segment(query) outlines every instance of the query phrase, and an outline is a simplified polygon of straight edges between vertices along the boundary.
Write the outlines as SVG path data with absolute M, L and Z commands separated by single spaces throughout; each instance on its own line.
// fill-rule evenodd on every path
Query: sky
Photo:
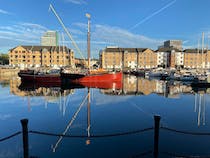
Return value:
M 52 11 L 49 11 L 49 5 L 52 4 L 82 52 L 85 57 L 87 53 L 87 19 L 85 15 L 87 13 L 91 14 L 91 56 L 97 58 L 100 50 L 104 49 L 108 46 L 148 48 L 155 50 L 161 45 L 163 44 L 163 41 L 171 39 L 182 40 L 184 48 L 194 48 L 198 46 L 198 40 L 201 46 L 202 31 L 205 33 L 205 45 L 208 45 L 208 38 L 210 35 L 210 0 L 124 0 L 43 0 L 0 0 L 0 53 L 7 53 L 9 49 L 13 48 L 19 45 L 40 45 L 40 39 L 46 30 L 54 30 L 58 31 L 60 35 L 64 33 L 64 41 L 60 38 L 60 45 L 65 45 L 74 50 L 76 57 L 81 57 L 72 44 L 71 40 L 67 36 L 67 35 L 55 16 Z

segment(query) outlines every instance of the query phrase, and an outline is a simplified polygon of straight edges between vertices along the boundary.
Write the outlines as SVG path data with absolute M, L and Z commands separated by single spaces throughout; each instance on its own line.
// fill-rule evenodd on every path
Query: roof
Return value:
M 103 51 L 106 52 L 124 52 L 122 51 L 126 52 L 125 51 L 137 53 L 135 52 L 143 52 L 148 49 L 150 48 L 118 48 L 120 47 L 116 48 L 118 47 L 112 48 L 108 47 Z
M 162 47 L 157 50 L 155 51 L 158 52 L 172 52 L 170 51 L 180 52 L 180 50 L 176 48 L 170 47 Z
M 27 45 L 29 46 L 24 45 L 20 45 L 20 47 L 22 47 L 27 50 L 32 51 L 41 51 L 45 49 L 47 49 L 47 50 L 52 52 L 53 51 L 59 52 L 57 51 L 61 50 L 62 51 L 64 47 L 64 50 L 68 52 L 69 51 L 71 51 L 71 49 L 70 49 L 65 46 L 33 46 Z M 12 51 L 18 47 L 17 45 L 17 47 L 10 49 L 10 51 Z
M 199 49 L 185 49 L 184 52 L 187 53 L 202 53 L 202 51 L 201 49 L 197 50 Z M 205 53 L 208 51 L 206 50 L 203 51 Z

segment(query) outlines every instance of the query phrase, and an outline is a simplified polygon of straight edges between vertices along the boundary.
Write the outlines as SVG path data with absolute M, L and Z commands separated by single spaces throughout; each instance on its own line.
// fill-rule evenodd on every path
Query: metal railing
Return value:
M 132 156 L 132 158 L 141 157 L 147 156 L 153 154 L 153 158 L 157 158 L 159 154 L 161 154 L 173 157 L 193 158 L 204 158 L 202 157 L 210 158 L 210 156 L 191 156 L 193 155 L 183 156 L 185 155 L 169 152 L 165 152 L 159 151 L 159 134 L 160 130 L 163 130 L 180 134 L 190 135 L 197 136 L 210 136 L 210 133 L 193 132 L 189 131 L 183 131 L 170 128 L 162 126 L 160 126 L 160 121 L 161 117 L 159 116 L 154 116 L 154 127 L 152 127 L 131 131 L 125 132 L 121 132 L 109 134 L 93 135 L 95 134 L 87 135 L 70 135 L 53 133 L 45 132 L 40 131 L 28 130 L 28 119 L 23 119 L 21 120 L 22 130 L 0 139 L 0 143 L 16 136 L 22 134 L 23 150 L 23 157 L 25 158 L 29 158 L 29 144 L 28 135 L 29 133 L 33 134 L 49 136 L 57 137 L 72 138 L 93 138 L 91 139 L 101 138 L 114 137 L 130 135 L 144 133 L 142 132 L 147 132 L 153 130 L 154 132 L 154 146 L 153 150 L 149 150 Z

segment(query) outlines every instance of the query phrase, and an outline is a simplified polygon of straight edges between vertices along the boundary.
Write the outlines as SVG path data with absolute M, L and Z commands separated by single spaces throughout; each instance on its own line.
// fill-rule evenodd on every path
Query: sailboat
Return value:
M 86 16 L 88 19 L 88 25 L 87 40 L 87 44 L 88 62 L 88 71 L 82 72 L 74 72 L 76 71 L 68 72 L 62 71 L 61 74 L 62 81 L 66 82 L 70 82 L 83 84 L 87 84 L 94 83 L 94 84 L 99 83 L 103 84 L 106 83 L 118 82 L 122 82 L 122 77 L 123 73 L 121 72 L 109 72 L 101 70 L 102 69 L 92 71 L 90 68 L 90 20 L 91 16 L 90 14 L 86 14 Z M 65 31 L 70 39 L 71 39 L 72 43 L 79 53 L 82 55 L 82 54 L 79 48 L 73 39 L 73 38 L 66 27 L 65 26 L 63 22 L 57 13 L 52 5 L 50 5 L 50 8 L 53 12 L 62 26 Z

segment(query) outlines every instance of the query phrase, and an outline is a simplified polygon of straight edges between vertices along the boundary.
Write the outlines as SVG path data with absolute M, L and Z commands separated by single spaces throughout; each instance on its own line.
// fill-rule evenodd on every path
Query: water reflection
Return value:
M 123 78 L 122 83 L 114 83 L 107 85 L 103 85 L 103 89 L 100 90 L 101 93 L 107 95 L 145 95 L 156 94 L 160 96 L 163 96 L 167 98 L 179 98 L 181 94 L 193 94 L 195 99 L 194 104 L 194 110 L 197 114 L 197 118 L 198 126 L 205 125 L 205 95 L 210 93 L 210 88 L 197 88 L 199 87 L 194 88 L 189 85 L 191 84 L 182 83 L 184 82 L 173 81 L 151 80 L 143 78 L 139 78 L 135 76 L 124 75 Z M 3 80 L 0 85 L 4 86 L 8 82 L 10 86 L 10 93 L 19 96 L 27 96 L 29 110 L 30 108 L 30 97 L 37 96 L 43 96 L 45 100 L 45 105 L 46 109 L 49 102 L 58 102 L 60 111 L 65 115 L 66 108 L 66 104 L 68 101 L 68 95 L 74 94 L 75 88 L 86 88 L 85 87 L 96 88 L 100 86 L 95 84 L 83 85 L 47 85 L 28 83 L 21 83 L 21 80 L 18 78 L 12 78 L 10 82 Z
M 87 135 L 86 140 L 74 140 L 62 137 L 49 138 L 42 136 L 32 135 L 30 141 L 32 143 L 31 152 L 36 154 L 34 155 L 44 156 L 44 154 L 35 150 L 45 151 L 48 157 L 60 157 L 66 155 L 71 155 L 71 157 L 85 157 L 85 153 L 88 157 L 130 157 L 152 148 L 151 147 L 153 136 L 152 132 L 130 136 L 124 136 L 119 138 L 94 140 L 87 138 L 93 134 L 101 134 L 125 132 L 153 126 L 153 114 L 160 114 L 162 117 L 161 123 L 177 129 L 186 129 L 194 131 L 206 131 L 210 130 L 210 126 L 208 125 L 209 119 L 206 115 L 209 111 L 207 104 L 209 91 L 209 88 L 193 88 L 187 83 L 156 80 L 150 80 L 143 78 L 138 78 L 134 76 L 123 76 L 123 83 L 114 83 L 111 85 L 103 85 L 103 89 L 97 89 L 98 85 L 70 85 L 66 86 L 62 85 L 47 85 L 29 84 L 21 83 L 20 79 L 14 78 L 9 82 L 10 86 L 10 93 L 19 98 L 26 98 L 24 102 L 29 106 L 30 114 L 22 115 L 25 106 L 19 115 L 29 117 L 32 123 L 31 128 L 43 131 L 48 131 L 54 133 L 59 133 L 65 135 Z M 203 155 L 208 154 L 208 149 L 198 146 L 198 150 L 191 142 L 195 142 L 206 146 L 210 145 L 204 140 L 207 138 L 196 138 L 189 136 L 182 136 L 161 132 L 162 137 L 160 143 L 161 149 L 165 151 L 174 151 L 179 153 L 197 151 L 196 155 L 200 154 Z M 44 99 L 39 108 L 31 111 L 31 106 L 34 102 L 33 98 L 40 98 Z M 37 139 L 41 140 L 40 137 L 45 141 L 36 142 Z M 80 98 L 75 102 L 73 98 Z M 43 113 L 42 107 L 47 109 Z M 107 154 L 102 156 L 98 152 Z M 58 106 L 61 115 L 58 115 Z M 85 151 L 79 154 L 78 150 Z M 184 144 L 183 146 L 179 148 L 179 144 Z M 37 116 L 41 118 L 37 122 Z M 167 142 L 173 142 L 169 146 Z M 90 96 L 95 96 L 92 100 Z M 38 146 L 43 146 L 43 150 Z M 84 86 L 86 86 L 92 89 L 88 89 Z M 175 141 L 180 140 L 178 144 Z M 51 152 L 54 151 L 54 156 Z
M 106 84 L 108 85 L 103 85 L 103 88 L 100 88 L 99 84 L 95 84 L 95 83 L 79 85 L 80 84 L 74 85 L 76 84 L 64 85 L 59 85 L 61 84 L 56 85 L 52 84 L 53 85 L 46 85 L 30 83 L 23 83 L 18 79 L 14 79 L 10 80 L 10 92 L 13 94 L 20 96 L 26 96 L 30 95 L 35 96 L 55 96 L 59 97 L 61 92 L 62 95 L 68 94 L 72 94 L 74 91 L 74 89 L 89 87 L 90 88 L 99 88 L 101 89 L 101 93 L 105 94 L 114 95 L 149 95 L 153 93 L 166 97 L 171 98 L 179 98 L 180 93 L 181 94 L 189 94 L 206 93 L 210 93 L 210 89 L 208 88 L 200 88 L 198 87 L 194 88 L 189 85 L 191 84 L 182 83 L 184 82 L 174 81 L 152 80 L 147 79 L 143 78 L 138 78 L 134 76 L 124 76 L 123 78 L 123 82 L 112 83 Z
M 113 83 L 105 84 L 89 84 L 81 85 L 77 84 L 63 85 L 46 85 L 30 83 L 21 83 L 21 80 L 18 78 L 14 78 L 10 80 L 10 92 L 15 95 L 20 96 L 27 96 L 28 104 L 28 108 L 30 112 L 30 97 L 37 96 L 43 96 L 45 100 L 45 108 L 47 108 L 48 103 L 53 102 L 58 102 L 59 108 L 63 115 L 65 115 L 66 107 L 67 102 L 68 104 L 68 96 L 74 94 L 75 89 L 88 87 L 89 88 L 96 88 L 101 87 L 100 92 L 106 95 L 118 95 L 116 96 L 123 95 L 121 96 L 130 95 L 145 95 L 156 94 L 168 98 L 180 98 L 180 95 L 185 94 L 190 94 L 194 95 L 195 100 L 194 101 L 194 111 L 197 115 L 197 126 L 205 125 L 205 109 L 206 103 L 205 95 L 210 93 L 210 89 L 208 88 L 191 87 L 190 84 L 177 81 L 150 80 L 148 79 L 134 76 L 124 75 L 122 82 Z
M 206 114 L 205 116 L 206 111 L 206 107 L 204 106 L 206 106 L 206 102 L 205 95 L 204 93 L 197 93 L 199 94 L 195 94 L 195 103 L 194 112 L 197 113 L 197 121 L 198 123 L 197 124 L 199 128 L 200 124 L 201 126 L 202 124 L 204 127 L 205 123 L 206 118 L 205 120 Z

